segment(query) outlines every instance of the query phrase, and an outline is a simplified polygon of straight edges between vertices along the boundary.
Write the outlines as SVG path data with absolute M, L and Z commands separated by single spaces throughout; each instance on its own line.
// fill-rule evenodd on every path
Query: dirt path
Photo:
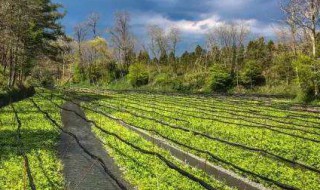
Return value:
M 62 134 L 59 149 L 60 157 L 64 166 L 64 174 L 67 184 L 67 189 L 72 190 L 116 190 L 121 188 L 105 173 L 101 165 L 96 161 L 91 158 L 81 149 L 73 138 L 65 134 Z M 91 127 L 89 123 L 86 122 L 74 113 L 62 110 L 61 113 L 63 123 L 66 130 L 76 135 L 85 148 L 95 155 L 103 159 L 109 170 L 119 179 L 121 173 L 118 167 L 113 162 L 112 158 L 110 158 L 98 139 L 94 135 L 91 131 Z M 86 114 L 76 105 L 69 102 L 62 106 L 68 110 L 72 110 L 83 116 Z M 123 183 L 129 186 L 124 181 Z

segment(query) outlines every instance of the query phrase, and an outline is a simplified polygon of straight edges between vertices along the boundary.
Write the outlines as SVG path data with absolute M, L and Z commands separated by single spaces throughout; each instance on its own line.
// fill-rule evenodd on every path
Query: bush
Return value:
M 256 86 L 261 86 L 265 85 L 266 81 L 265 77 L 262 74 L 262 69 L 257 62 L 258 61 L 252 60 L 250 60 L 246 62 L 244 67 L 241 73 L 240 72 L 241 77 L 241 81 L 244 86 L 252 88 Z
M 211 74 L 209 79 L 208 82 L 210 89 L 216 92 L 227 92 L 233 85 L 232 79 L 229 72 L 224 68 L 223 67 L 218 65 L 214 65 L 211 69 Z
M 185 81 L 184 84 L 185 87 L 192 91 L 199 90 L 204 88 L 206 84 L 206 80 L 209 73 L 207 72 L 199 72 L 195 73 L 189 73 L 185 75 L 184 80 Z
M 173 76 L 168 73 L 160 73 L 156 75 L 155 74 L 153 81 L 153 85 L 160 86 L 164 86 L 171 85 L 173 81 Z
M 308 102 L 314 100 L 316 97 L 316 90 L 318 90 L 320 85 L 319 83 L 320 79 L 320 75 L 318 71 L 320 67 L 319 61 L 316 61 L 309 57 L 304 55 L 300 55 L 293 63 L 296 68 L 298 79 L 297 77 L 297 82 L 300 88 L 300 92 L 298 94 L 297 98 L 301 101 Z
M 146 67 L 146 65 L 139 63 L 135 63 L 129 67 L 129 70 L 128 79 L 132 86 L 137 87 L 144 86 L 142 85 L 147 85 L 149 81 L 149 75 L 148 71 Z
M 72 80 L 73 83 L 79 83 L 85 81 L 87 78 L 83 71 L 83 69 L 81 69 L 79 63 L 74 63 L 73 72 L 74 72 Z
M 31 80 L 29 82 L 32 84 L 30 85 L 36 86 L 49 87 L 53 87 L 55 83 L 54 80 L 52 72 L 51 72 L 48 70 L 43 70 L 39 68 L 35 68 L 33 72 L 32 73 Z

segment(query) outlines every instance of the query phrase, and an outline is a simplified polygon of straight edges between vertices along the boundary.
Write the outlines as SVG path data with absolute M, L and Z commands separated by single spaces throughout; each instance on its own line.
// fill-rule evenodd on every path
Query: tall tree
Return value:
M 296 27 L 302 28 L 308 34 L 310 41 L 312 49 L 312 56 L 315 57 L 317 51 L 316 47 L 317 35 L 317 29 L 319 25 L 320 21 L 320 0 L 288 0 L 286 4 L 283 9 L 283 10 L 287 15 L 287 20 L 293 31 L 294 33 L 296 29 Z
M 176 56 L 177 46 L 178 44 L 181 40 L 181 32 L 178 28 L 174 27 L 173 26 L 170 30 L 169 35 L 169 39 L 172 47 L 171 48 L 174 56 Z
M 88 18 L 88 22 L 87 20 L 88 23 L 87 23 L 89 27 L 93 34 L 93 36 L 95 39 L 98 35 L 98 28 L 97 30 L 99 19 L 100 21 L 100 16 L 99 14 L 94 12 L 93 14 L 92 12 Z
M 230 66 L 230 74 L 232 78 L 238 76 L 238 61 L 239 51 L 244 44 L 247 39 L 248 35 L 250 31 L 249 27 L 245 24 L 240 22 L 241 23 L 237 23 L 233 22 L 234 23 L 225 23 L 225 24 L 215 28 L 211 31 L 209 32 L 208 37 L 208 43 L 211 47 L 208 48 L 213 49 L 217 46 L 221 48 L 221 53 L 224 54 L 221 59 L 225 66 L 225 67 Z
M 88 34 L 88 30 L 87 23 L 78 23 L 74 28 L 74 36 L 78 46 L 78 54 L 79 62 L 78 64 L 79 74 L 82 75 L 84 74 L 84 70 L 83 55 L 83 46 L 82 48 L 84 41 L 85 41 Z
M 114 48 L 116 49 L 117 56 L 121 63 L 125 68 L 127 71 L 130 65 L 130 55 L 132 51 L 133 53 L 134 47 L 134 38 L 130 28 L 130 19 L 131 21 L 130 15 L 126 12 L 119 12 L 115 14 L 115 24 L 113 28 L 109 32 L 111 35 L 112 40 Z
M 26 0 L 3 0 L 0 4 L 0 34 L 2 37 L 3 41 L 1 41 L 0 50 L 1 56 L 4 61 L 5 66 L 4 73 L 8 73 L 8 86 L 11 87 L 15 85 L 17 80 L 21 84 L 28 74 L 30 69 L 36 64 L 37 60 L 40 56 L 45 56 L 51 58 L 55 58 L 58 52 L 57 47 L 53 44 L 60 36 L 64 35 L 61 26 L 58 21 L 65 15 L 57 11 L 61 6 L 58 4 L 53 3 L 49 0 L 28 1 Z

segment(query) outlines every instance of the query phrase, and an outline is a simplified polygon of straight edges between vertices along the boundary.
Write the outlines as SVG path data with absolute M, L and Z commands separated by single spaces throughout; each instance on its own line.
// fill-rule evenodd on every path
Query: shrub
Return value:
M 137 87 L 144 86 L 142 85 L 147 85 L 149 81 L 149 75 L 148 71 L 146 67 L 146 65 L 139 63 L 135 63 L 129 67 L 129 70 L 128 79 L 132 86 Z
M 257 62 L 258 61 L 252 60 L 248 60 L 245 64 L 244 68 L 243 69 L 240 74 L 241 78 L 241 81 L 244 86 L 252 88 L 256 86 L 260 86 L 264 85 L 266 81 L 264 76 L 262 74 L 262 69 Z
M 168 73 L 160 73 L 156 75 L 155 74 L 153 81 L 153 85 L 165 86 L 170 85 L 171 85 L 173 80 L 172 81 L 173 77 L 173 76 Z
M 296 68 L 297 74 L 297 81 L 300 88 L 300 92 L 298 94 L 297 98 L 302 101 L 308 102 L 314 100 L 316 97 L 316 92 L 319 88 L 320 84 L 319 85 L 320 77 L 319 71 L 320 66 L 319 61 L 313 60 L 313 59 L 309 57 L 304 55 L 300 55 L 293 63 L 293 64 Z
M 54 81 L 53 74 L 53 73 L 48 70 L 43 70 L 39 68 L 35 68 L 32 73 L 31 80 L 29 82 L 32 84 L 30 85 L 36 86 L 49 87 L 53 87 L 55 83 Z
M 214 65 L 213 67 L 212 65 L 210 77 L 208 81 L 208 82 L 210 89 L 216 92 L 227 92 L 233 85 L 232 79 L 229 72 L 224 68 L 223 67 L 218 65 Z
M 73 69 L 73 73 L 72 82 L 75 83 L 79 83 L 85 80 L 85 78 L 86 78 L 81 70 L 79 63 L 74 63 L 73 66 L 74 64 Z
M 206 84 L 206 80 L 209 73 L 207 72 L 197 72 L 195 73 L 187 73 L 184 78 L 184 84 L 185 88 L 186 88 L 192 91 L 199 90 L 204 88 Z

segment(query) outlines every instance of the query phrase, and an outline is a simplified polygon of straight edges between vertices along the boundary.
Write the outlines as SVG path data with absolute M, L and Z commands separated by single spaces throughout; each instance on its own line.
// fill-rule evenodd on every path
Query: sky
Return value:
M 242 21 L 246 23 L 251 27 L 252 37 L 263 36 L 269 39 L 275 39 L 274 29 L 280 22 L 282 15 L 279 5 L 279 0 L 53 0 L 53 2 L 60 3 L 64 6 L 64 9 L 67 13 L 62 22 L 68 35 L 72 35 L 74 26 L 78 23 L 85 21 L 88 16 L 93 12 L 99 13 L 101 17 L 99 28 L 102 34 L 106 35 L 106 30 L 112 27 L 113 23 L 114 15 L 117 11 L 128 11 L 131 17 L 131 27 L 134 34 L 138 41 L 145 44 L 147 40 L 147 35 L 146 26 L 151 25 L 158 25 L 166 29 L 173 26 L 179 28 L 182 32 L 182 41 L 178 48 L 182 51 L 194 49 L 197 44 L 204 45 L 207 31 L 214 27 L 225 22 L 238 21 Z

